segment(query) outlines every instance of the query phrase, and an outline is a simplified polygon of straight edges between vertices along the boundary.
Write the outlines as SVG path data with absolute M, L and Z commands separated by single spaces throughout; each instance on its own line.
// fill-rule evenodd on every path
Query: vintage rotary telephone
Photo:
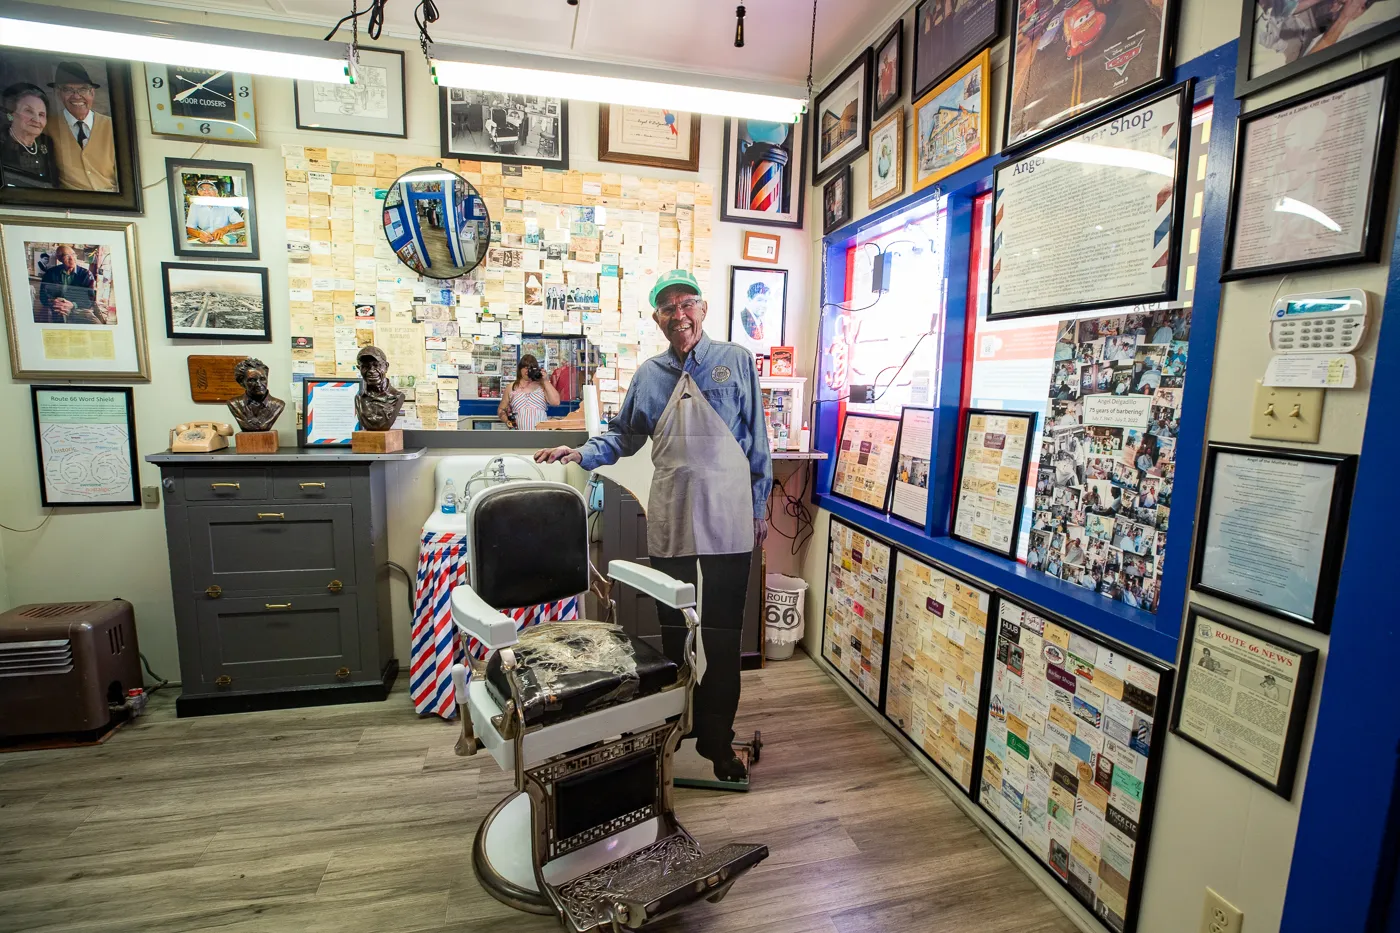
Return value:
M 181 453 L 208 452 L 228 447 L 227 438 L 233 435 L 233 427 L 226 423 L 210 421 L 196 421 L 177 425 L 171 432 L 170 448 L 172 452 Z

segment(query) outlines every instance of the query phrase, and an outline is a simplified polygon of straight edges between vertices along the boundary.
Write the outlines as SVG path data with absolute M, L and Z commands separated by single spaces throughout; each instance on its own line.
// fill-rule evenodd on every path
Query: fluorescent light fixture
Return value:
M 1282 197 L 1277 200 L 1274 208 L 1275 212 L 1281 212 L 1292 213 L 1311 220 L 1334 232 L 1341 232 L 1341 227 L 1327 215 L 1312 205 L 1297 200 L 1290 197 Z
M 706 86 L 691 85 L 689 76 L 646 68 L 511 53 L 503 62 L 497 49 L 456 49 L 457 53 L 472 56 L 472 62 L 439 58 L 433 59 L 434 80 L 441 86 L 503 93 L 553 97 L 632 106 L 697 112 L 792 124 L 806 111 L 805 97 L 796 89 L 758 87 L 752 82 L 703 75 Z
M 350 83 L 347 45 L 303 38 L 251 32 L 122 15 L 49 7 L 10 0 L 0 0 L 0 45 L 74 55 L 82 55 L 203 68 L 342 84 Z M 54 22 L 59 17 L 81 25 Z
M 1170 178 L 1175 175 L 1175 166 L 1172 160 L 1164 156 L 1137 150 L 1078 142 L 1065 142 L 1042 151 L 1041 156 L 1061 161 L 1119 167 L 1158 174 Z

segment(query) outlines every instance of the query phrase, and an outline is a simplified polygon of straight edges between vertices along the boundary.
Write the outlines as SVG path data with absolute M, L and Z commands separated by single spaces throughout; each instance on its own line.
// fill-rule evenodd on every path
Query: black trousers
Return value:
M 699 754 L 712 760 L 725 758 L 732 754 L 733 724 L 740 695 L 741 636 L 752 553 L 712 555 L 672 558 L 652 557 L 650 566 L 683 582 L 697 584 L 697 566 L 703 573 L 701 598 L 702 616 L 701 628 L 706 664 L 704 680 L 694 690 L 693 732 Z M 664 652 L 671 660 L 682 664 L 687 631 L 682 611 L 657 604 Z

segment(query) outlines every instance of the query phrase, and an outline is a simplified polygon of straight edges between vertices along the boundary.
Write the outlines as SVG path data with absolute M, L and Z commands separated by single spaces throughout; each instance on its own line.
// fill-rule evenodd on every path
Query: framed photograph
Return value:
M 400 138 L 406 138 L 405 58 L 403 51 L 360 47 L 354 85 L 295 80 L 295 122 L 298 129 Z
M 4 47 L 0 49 L 0 88 L 5 88 L 3 107 L 12 115 L 0 154 L 0 206 L 141 213 L 142 205 L 130 71 L 128 62 Z
M 252 164 L 166 158 L 166 170 L 174 251 L 176 256 L 205 259 L 218 258 L 255 260 L 259 258 Z
M 701 133 L 701 115 L 696 113 L 617 105 L 599 104 L 598 161 L 666 168 L 687 171 L 698 171 Z
M 964 443 L 954 504 L 950 536 L 995 553 L 1009 560 L 1016 560 L 1030 457 L 1035 434 L 1037 412 L 973 408 L 966 411 Z M 1081 552 L 1077 563 L 1083 565 L 1085 558 Z M 1076 555 L 1066 553 L 1063 558 L 1067 561 Z
M 1225 238 L 1225 280 L 1380 260 L 1391 181 L 1391 161 L 1397 142 L 1398 67 L 1394 62 L 1239 116 L 1231 200 Z
M 841 172 L 827 182 L 823 188 L 823 234 L 828 234 L 850 221 L 852 214 L 851 191 L 851 169 L 847 165 Z
M 1172 732 L 1287 800 L 1291 799 L 1319 654 L 1317 649 L 1274 634 L 1262 628 L 1191 605 L 1181 652 L 1181 670 L 1171 724 Z
M 9 339 L 11 372 L 14 379 L 127 380 L 149 382 L 150 372 L 134 224 L 125 222 L 0 215 L 0 280 Z
M 1177 297 L 1187 162 L 1184 144 L 1189 138 L 1193 83 L 1189 81 L 1085 127 L 1065 139 L 1002 162 L 994 170 L 993 252 L 989 268 L 989 320 L 1170 301 Z M 1131 162 L 1087 162 L 1075 154 L 1085 146 L 1105 147 L 1111 137 L 1113 151 L 1132 154 Z
M 994 657 L 984 720 L 986 731 L 977 802 L 1088 910 L 1112 932 L 1133 933 L 1137 928 L 1172 690 L 1172 668 L 1090 630 L 1027 603 L 1003 590 L 998 593 Z M 1023 698 L 1039 697 L 1049 713 L 1026 716 L 1035 707 Z
M 754 261 L 775 264 L 779 261 L 781 239 L 779 235 L 745 231 L 743 237 L 742 258 L 747 261 Z
M 913 45 L 913 98 L 921 98 L 980 52 L 990 47 L 1001 34 L 1000 7 L 998 0 L 968 0 L 955 4 L 942 0 L 921 0 L 916 7 L 914 20 L 915 34 Z
M 890 514 L 920 528 L 927 527 L 928 495 L 931 469 L 934 410 L 930 408 L 904 407 L 901 412 L 896 445 Z
M 224 265 L 162 262 L 167 336 L 173 339 L 223 339 L 244 342 L 271 342 L 268 268 Z
M 343 379 L 339 380 L 308 378 L 302 381 L 302 401 L 303 423 L 298 432 L 298 445 L 304 447 L 351 446 L 354 431 L 362 430 L 354 401 L 362 389 L 362 379 Z
M 745 347 L 756 355 L 767 355 L 771 347 L 784 345 L 787 283 L 788 270 L 738 266 L 732 266 L 731 271 L 730 293 L 729 340 Z
M 842 424 L 831 491 L 833 495 L 850 500 L 879 511 L 885 510 L 891 483 L 901 422 L 899 417 L 848 412 Z
M 884 714 L 912 743 L 971 798 L 979 782 L 985 733 L 981 715 L 990 678 L 989 628 L 995 619 L 996 593 L 965 580 L 939 565 L 898 550 L 895 557 Z
M 1126 3 L 1099 3 L 1089 0 L 1067 3 L 1062 16 L 1051 17 L 1035 0 L 1014 0 L 1012 44 L 1003 149 L 1021 145 L 1061 125 L 1112 106 L 1114 102 L 1167 82 L 1172 74 L 1178 0 L 1130 0 Z
M 875 72 L 872 108 L 872 119 L 879 120 L 901 99 L 903 92 L 903 20 L 901 17 L 875 47 L 874 58 Z
M 31 390 L 42 507 L 140 506 L 140 494 L 132 388 L 128 387 L 103 387 L 32 385 Z
M 991 151 L 989 138 L 991 57 L 989 51 L 984 51 L 959 69 L 946 80 L 915 102 L 916 152 L 913 189 L 920 190 L 989 155 Z
M 532 165 L 561 170 L 568 168 L 568 101 L 563 99 L 452 88 L 439 88 L 441 156 L 451 158 L 496 161 L 509 165 Z
M 1322 632 L 1330 631 L 1357 461 L 1357 456 L 1240 445 L 1209 444 L 1201 501 L 1201 518 L 1192 581 L 1196 589 Z
M 894 550 L 888 543 L 832 516 L 830 524 L 827 576 L 823 610 L 821 656 L 870 703 L 877 709 L 884 709 L 885 672 L 888 661 L 888 613 L 889 579 Z
M 773 346 L 769 356 L 768 371 L 767 375 L 775 377 L 783 377 L 788 378 L 796 376 L 795 363 L 795 348 L 790 346 Z
M 872 50 L 867 48 L 829 85 L 816 95 L 813 110 L 815 121 L 813 125 L 814 146 L 813 159 L 815 183 L 824 182 L 866 151 L 871 123 L 871 92 Z
M 795 124 L 766 122 L 732 117 L 726 119 L 723 139 L 724 169 L 721 180 L 721 217 L 723 221 L 785 227 L 802 227 L 807 167 L 805 119 Z
M 257 142 L 257 127 L 252 75 L 208 68 L 145 63 L 146 87 L 153 133 L 190 137 L 213 142 Z
M 1247 0 L 1243 3 L 1234 96 L 1242 97 L 1343 57 L 1400 32 L 1400 7 L 1375 0 L 1356 0 L 1350 3 L 1316 4 L 1276 4 L 1262 0 Z
M 904 190 L 904 111 L 901 107 L 875 126 L 871 132 L 869 170 L 869 189 L 868 206 L 873 209 L 901 196 Z

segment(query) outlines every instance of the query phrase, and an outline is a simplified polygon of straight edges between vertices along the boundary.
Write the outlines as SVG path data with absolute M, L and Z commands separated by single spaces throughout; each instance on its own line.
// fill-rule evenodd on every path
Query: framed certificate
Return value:
M 892 485 L 893 491 L 889 512 L 896 517 L 922 528 L 927 526 L 928 498 L 931 464 L 934 409 L 906 407 L 901 412 Z
M 46 508 L 66 506 L 131 506 L 140 504 L 132 388 L 128 387 L 100 387 L 61 385 L 31 385 L 42 506 Z
M 1397 78 L 1400 68 L 1393 62 L 1240 116 L 1232 190 L 1225 239 L 1225 280 L 1379 260 L 1391 181 L 1391 159 L 1397 140 Z
M 954 500 L 951 536 L 1012 560 L 1016 557 L 1030 457 L 1036 424 L 1036 413 L 987 409 L 969 409 L 966 414 L 963 451 L 959 472 L 959 482 Z
M 889 416 L 848 413 L 842 426 L 831 493 L 877 510 L 884 510 L 889 491 L 901 419 Z
M 1192 605 L 1187 622 L 1180 665 L 1181 671 L 1171 724 L 1172 732 L 1282 797 L 1291 798 L 1319 653 L 1316 649 L 1276 635 L 1260 628 Z
M 337 380 L 307 379 L 303 381 L 303 426 L 299 431 L 298 440 L 299 446 L 350 446 L 353 433 L 361 428 L 354 401 L 362 386 L 362 380 L 356 379 Z
M 834 517 L 830 521 L 827 578 L 823 612 L 821 656 L 869 702 L 878 709 L 883 709 L 884 673 L 888 652 L 888 607 L 889 575 L 894 550 L 888 543 Z
M 1209 444 L 1200 509 L 1203 529 L 1198 536 L 1192 581 L 1193 588 L 1323 632 L 1330 631 L 1357 460 L 1356 456 L 1237 445 Z
M 1183 145 L 1189 138 L 1193 83 L 1189 81 L 1103 119 L 1058 142 L 1000 163 L 995 169 L 992 256 L 989 266 L 989 320 L 1167 301 L 1177 298 L 1187 161 Z

